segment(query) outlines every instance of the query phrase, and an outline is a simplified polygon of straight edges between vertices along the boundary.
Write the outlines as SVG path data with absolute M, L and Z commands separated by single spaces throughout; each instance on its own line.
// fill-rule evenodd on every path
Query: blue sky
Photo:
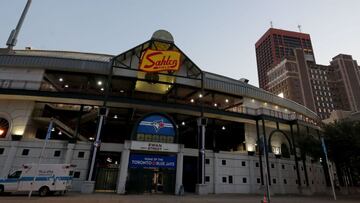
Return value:
M 360 0 L 305 0 L 299 1 L 269 0 L 146 0 L 34 0 L 20 34 L 16 48 L 21 49 L 29 45 L 35 49 L 77 51 L 111 54 L 118 54 L 139 44 L 149 39 L 154 31 L 161 29 L 165 29 L 172 33 L 177 44 L 201 69 L 237 79 L 244 77 L 249 79 L 251 84 L 258 86 L 257 71 L 254 43 L 269 27 L 272 20 L 275 28 L 297 31 L 297 25 L 302 24 L 302 31 L 311 34 L 316 59 L 318 63 L 326 65 L 338 53 L 352 54 L 354 59 L 360 60 L 360 16 L 359 12 Z M 10 32 L 16 25 L 27 0 L 0 0 L 0 47 L 4 47 Z

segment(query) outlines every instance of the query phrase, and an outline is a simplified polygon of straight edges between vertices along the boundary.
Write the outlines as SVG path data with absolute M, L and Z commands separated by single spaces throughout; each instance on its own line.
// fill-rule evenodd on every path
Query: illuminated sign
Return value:
M 162 51 L 147 49 L 143 55 L 142 58 L 140 65 L 140 70 L 142 70 L 146 72 L 152 72 L 171 71 L 178 71 L 180 67 L 180 52 L 176 51 Z
M 166 117 L 160 114 L 152 114 L 148 116 L 147 116 L 140 121 L 137 127 L 136 134 L 136 140 L 141 141 L 158 142 L 169 143 L 173 143 L 175 140 L 176 128 L 172 122 Z

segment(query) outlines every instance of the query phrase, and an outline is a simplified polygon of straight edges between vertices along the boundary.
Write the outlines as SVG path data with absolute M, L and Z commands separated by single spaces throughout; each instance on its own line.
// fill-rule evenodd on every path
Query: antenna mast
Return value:
M 302 33 L 301 26 L 301 25 L 296 26 L 298 27 L 300 33 L 301 31 Z
M 270 27 L 273 28 L 273 21 L 270 21 Z
M 16 28 L 12 30 L 6 44 L 8 47 L 8 49 L 12 50 L 14 46 L 15 46 L 17 42 L 17 38 L 22 25 L 25 18 L 28 10 L 32 1 L 33 0 L 28 0 L 26 5 L 23 11 L 16 27 Z

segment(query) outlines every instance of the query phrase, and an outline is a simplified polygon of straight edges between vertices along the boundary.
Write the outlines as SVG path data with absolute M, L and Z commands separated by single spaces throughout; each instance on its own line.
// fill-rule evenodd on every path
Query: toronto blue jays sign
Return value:
M 176 133 L 176 129 L 173 123 L 166 117 L 162 115 L 158 114 L 152 114 L 142 119 L 139 123 L 137 127 L 136 136 L 136 140 L 143 141 L 163 142 L 170 143 L 174 142 L 175 135 Z
M 132 168 L 144 168 L 148 169 L 159 168 L 176 169 L 176 156 L 174 155 L 164 156 L 160 155 L 144 154 L 131 154 L 130 156 L 129 163 L 129 167 Z

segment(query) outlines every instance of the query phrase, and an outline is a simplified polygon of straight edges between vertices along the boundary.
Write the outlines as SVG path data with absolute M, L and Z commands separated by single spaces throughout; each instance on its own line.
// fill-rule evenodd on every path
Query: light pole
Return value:
M 337 200 L 335 191 L 334 186 L 334 179 L 333 175 L 332 168 L 330 170 L 329 164 L 327 152 L 326 146 L 324 138 L 324 136 L 322 136 L 320 137 L 321 141 L 323 150 L 325 157 L 325 159 L 328 170 L 330 180 L 333 194 L 334 200 Z
M 109 62 L 110 66 L 109 67 L 109 71 L 106 83 L 105 84 L 105 94 L 102 107 L 99 108 L 99 114 L 98 112 L 99 120 L 96 136 L 95 142 L 93 144 L 93 150 L 92 157 L 90 165 L 90 169 L 87 180 L 88 184 L 89 185 L 83 185 L 82 192 L 85 193 L 93 193 L 95 184 L 92 180 L 93 173 L 96 160 L 97 151 L 100 146 L 101 141 L 100 136 L 101 138 L 101 132 L 103 125 L 105 119 L 108 114 L 108 108 L 106 107 L 108 98 L 109 96 L 111 86 L 113 71 L 113 58 L 111 58 Z
M 12 50 L 15 45 L 16 45 L 17 41 L 17 37 L 20 31 L 22 25 L 27 13 L 29 8 L 32 1 L 33 0 L 28 0 L 26 5 L 19 20 L 17 25 L 15 29 L 12 30 L 6 44 L 7 45 L 9 50 Z
M 201 172 L 200 182 L 201 184 L 205 184 L 205 134 L 207 122 L 207 118 L 201 117 L 202 118 L 198 118 L 197 123 L 200 128 L 200 134 L 201 132 L 200 138 L 199 140 L 201 144 L 200 145 L 199 153 L 200 157 L 200 168 L 201 166 L 200 174 Z
M 268 164 L 268 159 L 266 158 L 266 154 L 268 151 L 266 150 L 268 150 L 267 146 L 266 137 L 265 135 L 262 136 L 263 144 L 263 148 L 265 163 L 263 171 L 264 170 L 265 181 L 266 185 L 265 184 L 266 188 L 266 195 L 267 203 L 270 203 L 270 191 L 269 182 L 268 171 L 267 171 L 269 163 Z

